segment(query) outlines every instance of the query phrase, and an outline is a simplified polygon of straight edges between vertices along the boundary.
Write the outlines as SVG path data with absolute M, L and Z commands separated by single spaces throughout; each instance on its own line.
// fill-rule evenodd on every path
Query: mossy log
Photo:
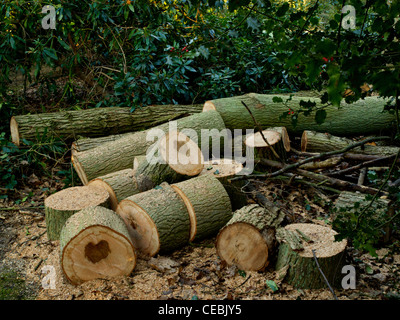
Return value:
M 226 225 L 219 232 L 216 241 L 216 248 L 218 257 L 229 265 L 235 265 L 242 270 L 263 270 L 268 266 L 276 246 L 275 231 L 282 221 L 284 217 L 281 211 L 270 211 L 256 204 L 250 204 L 234 212 L 233 216 Z M 281 212 L 277 216 L 276 212 Z
M 109 193 L 106 190 L 94 188 L 86 186 L 78 186 L 65 189 L 55 193 L 46 198 L 44 202 L 45 210 L 45 218 L 47 230 L 47 233 L 49 240 L 59 240 L 59 236 L 62 228 L 68 218 L 77 212 L 89 206 L 103 206 L 107 208 L 111 206 Z
M 129 234 L 134 245 L 142 256 L 147 257 L 151 257 L 159 253 L 170 252 L 188 243 L 190 235 L 191 224 L 187 208 L 180 196 L 174 191 L 168 183 L 165 182 L 156 188 L 132 196 L 120 202 L 116 212 L 123 218 L 128 229 Z
M 232 178 L 239 174 L 240 175 L 243 169 L 243 165 L 237 161 L 230 159 L 225 158 L 221 159 L 214 159 L 209 161 L 205 161 L 203 169 L 199 176 L 207 175 L 211 175 L 218 179 L 224 187 L 229 196 L 231 203 L 233 212 L 234 211 L 248 204 L 246 195 L 243 190 L 242 190 L 246 183 L 244 180 L 231 181 L 231 177 Z
M 225 189 L 218 179 L 210 175 L 204 175 L 171 185 L 171 186 L 182 199 L 186 206 L 190 217 L 191 226 L 190 231 L 190 241 L 201 240 L 216 235 L 220 229 L 227 223 L 232 216 L 232 209 L 229 197 Z
M 327 285 L 314 259 L 313 249 L 321 269 L 331 286 L 336 287 L 340 287 L 342 277 L 341 270 L 345 263 L 345 251 L 347 244 L 347 240 L 335 241 L 335 236 L 336 232 L 329 227 L 308 223 L 299 223 L 295 224 L 291 224 L 277 230 L 276 236 L 278 241 L 280 242 L 278 255 L 275 268 L 278 272 L 282 273 L 285 269 L 284 280 L 296 288 L 305 289 L 318 289 L 326 287 Z
M 307 130 L 303 132 L 301 140 L 301 148 L 302 152 L 326 152 L 340 150 L 345 148 L 350 145 L 354 143 L 354 141 L 350 139 L 343 137 L 336 136 L 329 134 Z M 398 147 L 383 146 L 379 146 L 375 145 L 366 144 L 361 147 L 352 148 L 351 153 L 357 154 L 374 155 L 387 156 L 395 154 L 400 150 Z
M 311 130 L 329 133 L 340 136 L 378 133 L 386 131 L 390 132 L 394 130 L 395 122 L 395 115 L 388 112 L 382 112 L 389 99 L 377 97 L 367 97 L 352 104 L 348 104 L 342 101 L 341 108 L 333 106 L 325 106 L 326 118 L 322 124 L 318 124 L 315 120 L 316 110 L 319 110 L 323 105 L 320 99 L 315 97 L 305 97 L 293 96 L 290 100 L 288 96 L 275 94 L 260 94 L 250 93 L 244 95 L 233 97 L 217 99 L 208 101 L 204 104 L 203 111 L 215 110 L 219 112 L 225 124 L 227 129 L 247 129 L 256 128 L 253 118 L 243 105 L 242 101 L 247 105 L 259 125 L 263 128 L 285 126 L 289 133 L 300 134 L 305 130 Z M 298 116 L 296 126 L 293 126 L 291 117 L 286 115 L 290 112 L 295 112 L 301 109 L 300 101 L 303 100 L 315 103 L 316 108 L 306 117 L 302 112 Z M 275 97 L 281 98 L 282 102 L 273 102 Z
M 99 278 L 116 277 L 131 274 L 136 265 L 136 254 L 135 249 L 131 241 L 125 224 L 121 218 L 112 210 L 98 206 L 92 206 L 84 209 L 78 212 L 69 218 L 62 229 L 60 236 L 60 259 L 63 272 L 67 279 L 73 284 L 77 285 L 87 281 Z
M 136 179 L 134 176 L 134 171 L 131 169 L 125 169 L 91 180 L 88 184 L 89 187 L 95 187 L 106 190 L 110 194 L 111 209 L 115 211 L 119 203 L 119 202 L 128 197 L 140 192 Z
M 146 157 L 147 159 L 139 162 L 135 171 L 135 177 L 138 185 L 138 189 L 142 192 L 153 188 L 163 182 L 173 183 L 188 179 L 199 174 L 202 170 L 204 161 L 203 155 L 197 144 L 181 132 L 177 131 L 171 131 L 158 141 L 154 147 L 152 147 Z
M 11 118 L 10 127 L 12 140 L 18 147 L 23 139 L 35 141 L 39 138 L 46 132 L 48 136 L 61 138 L 65 141 L 75 139 L 79 136 L 92 137 L 98 137 L 142 130 L 147 129 L 178 118 L 187 115 L 201 112 L 203 105 L 160 105 L 156 106 L 148 106 L 131 112 L 131 108 L 111 107 L 113 108 L 95 108 L 84 110 L 63 111 L 57 112 L 15 116 Z
M 173 123 L 166 123 L 148 130 L 137 132 L 127 135 L 116 141 L 110 141 L 90 150 L 75 153 L 72 157 L 72 163 L 83 184 L 87 184 L 91 180 L 99 176 L 124 169 L 132 168 L 134 157 L 142 155 L 146 155 L 147 150 L 155 144 L 155 140 L 160 139 L 168 132 L 174 130 L 178 130 L 185 134 L 199 145 L 211 143 L 213 138 L 211 131 L 209 135 L 201 135 L 201 132 L 214 129 L 217 131 L 225 128 L 224 122 L 216 111 L 211 113 L 200 113 L 180 119 Z

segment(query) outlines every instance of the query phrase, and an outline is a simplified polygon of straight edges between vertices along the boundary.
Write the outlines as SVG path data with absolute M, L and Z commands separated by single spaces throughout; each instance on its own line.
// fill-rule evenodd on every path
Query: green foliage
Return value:
M 369 252 L 372 256 L 376 256 L 375 250 L 390 227 L 393 230 L 397 230 L 400 223 L 399 215 L 400 211 L 397 208 L 394 213 L 387 210 L 388 209 L 378 205 L 373 206 L 369 206 L 375 199 L 370 195 L 365 195 L 366 204 L 362 205 L 358 202 L 352 206 L 338 210 L 334 214 L 335 217 L 332 226 L 338 233 L 335 239 L 340 240 L 346 238 L 350 240 L 355 248 L 360 250 Z M 393 200 L 391 206 L 398 208 L 400 201 L 400 187 L 396 186 L 389 186 L 388 190 L 389 194 L 388 197 Z M 387 182 L 389 172 L 386 172 L 384 177 L 380 179 L 375 171 L 370 171 L 367 178 L 373 183 L 379 186 Z M 397 170 L 389 177 L 394 181 L 400 178 L 400 170 Z

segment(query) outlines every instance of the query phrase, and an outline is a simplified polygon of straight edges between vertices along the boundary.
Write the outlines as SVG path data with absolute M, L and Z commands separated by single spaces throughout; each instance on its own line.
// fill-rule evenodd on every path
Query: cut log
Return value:
M 246 182 L 242 180 L 236 181 L 229 180 L 241 172 L 243 168 L 242 164 L 236 161 L 231 159 L 224 158 L 222 159 L 216 159 L 204 162 L 204 167 L 202 171 L 199 175 L 201 176 L 206 175 L 211 175 L 217 178 L 221 182 L 229 196 L 231 203 L 233 212 L 234 211 L 248 204 L 247 203 L 247 197 L 242 189 L 246 183 Z
M 317 132 L 307 130 L 303 132 L 301 140 L 301 150 L 304 152 L 326 152 L 339 150 L 345 148 L 350 145 L 354 143 L 351 139 L 335 136 L 329 134 Z M 380 146 L 366 144 L 361 147 L 357 147 L 351 150 L 352 153 L 358 153 L 368 155 L 374 155 L 387 156 L 395 154 L 400 150 L 398 147 Z
M 110 209 L 110 197 L 108 192 L 102 189 L 93 188 L 86 186 L 78 186 L 64 189 L 46 198 L 44 202 L 45 210 L 45 218 L 47 230 L 47 233 L 49 240 L 59 240 L 59 236 L 62 228 L 68 218 L 77 212 L 89 206 L 103 206 Z
M 173 183 L 188 179 L 199 174 L 202 170 L 204 161 L 203 155 L 197 144 L 181 132 L 177 131 L 171 131 L 158 141 L 155 146 L 151 148 L 146 157 L 146 161 L 141 161 L 135 171 L 135 177 L 138 185 L 138 189 L 142 192 L 152 189 L 157 185 L 163 182 Z
M 134 158 L 139 155 L 146 155 L 147 150 L 156 143 L 151 138 L 156 138 L 161 139 L 164 134 L 173 130 L 179 130 L 200 145 L 212 142 L 213 134 L 211 131 L 210 136 L 206 135 L 201 135 L 202 130 L 210 130 L 214 129 L 217 131 L 225 129 L 223 121 L 216 111 L 211 113 L 201 113 L 180 119 L 175 122 L 176 127 L 170 130 L 174 125 L 170 122 L 151 129 L 130 134 L 116 141 L 111 141 L 89 150 L 77 153 L 72 156 L 72 163 L 83 184 L 87 184 L 89 180 L 106 174 L 124 169 L 131 168 Z M 188 129 L 194 130 L 190 135 Z M 193 132 L 197 134 L 197 137 L 193 136 Z
M 222 184 L 214 177 L 210 175 L 204 175 L 171 185 L 171 186 L 182 199 L 186 206 L 189 214 L 191 224 L 189 241 L 201 240 L 216 235 L 221 228 L 232 218 L 232 209 L 229 197 Z
M 92 180 L 88 184 L 88 186 L 103 189 L 107 191 L 110 195 L 111 207 L 112 210 L 116 210 L 119 202 L 128 197 L 140 192 L 132 169 L 126 169 L 119 171 L 103 176 L 97 178 Z
M 116 212 L 122 217 L 126 224 L 133 244 L 140 254 L 146 257 L 151 257 L 159 253 L 169 252 L 178 248 L 188 243 L 190 232 L 190 218 L 185 204 L 181 198 L 171 187 L 168 183 L 164 182 L 155 189 L 150 190 L 132 196 L 120 202 Z
M 368 97 L 351 104 L 348 104 L 342 101 L 341 108 L 330 106 L 323 107 L 327 114 L 325 121 L 321 124 L 317 124 L 315 120 L 316 110 L 323 108 L 320 98 L 306 97 L 292 97 L 289 101 L 289 97 L 283 95 L 250 93 L 241 96 L 218 99 L 208 101 L 204 104 L 203 111 L 215 110 L 219 112 L 225 124 L 227 129 L 248 129 L 255 128 L 254 122 L 251 116 L 242 103 L 242 100 L 248 106 L 257 122 L 264 129 L 282 126 L 286 127 L 289 133 L 300 134 L 305 130 L 311 130 L 323 132 L 328 132 L 332 134 L 341 136 L 346 135 L 354 135 L 378 133 L 386 131 L 393 131 L 395 124 L 395 115 L 388 112 L 382 112 L 389 99 L 385 99 L 377 97 Z M 316 104 L 316 108 L 306 117 L 302 112 L 298 115 L 296 127 L 293 126 L 291 117 L 286 115 L 290 112 L 295 112 L 301 109 L 300 104 L 301 100 L 309 101 Z M 282 102 L 273 102 L 274 97 L 282 98 Z
M 83 209 L 69 218 L 62 229 L 60 237 L 60 256 L 62 270 L 67 279 L 73 284 L 77 285 L 87 281 L 99 278 L 111 278 L 121 276 L 128 276 L 134 269 L 136 265 L 136 256 L 135 249 L 130 239 L 126 226 L 121 218 L 112 210 L 97 206 L 94 206 Z
M 257 133 L 247 135 L 244 142 L 247 147 L 253 148 L 254 152 L 254 157 L 262 159 L 279 160 L 285 162 L 287 159 L 287 152 L 290 151 L 290 142 L 285 128 L 281 128 L 280 132 L 276 130 L 267 129 Z M 265 142 L 264 137 L 266 140 Z
M 11 118 L 10 126 L 12 142 L 19 146 L 23 139 L 35 141 L 39 138 L 46 132 L 50 136 L 63 139 L 65 141 L 81 136 L 90 137 L 96 137 L 136 131 L 147 129 L 175 119 L 195 113 L 201 112 L 203 105 L 165 105 L 161 106 L 149 106 L 130 112 L 132 108 L 120 108 L 116 107 L 108 108 L 95 108 L 84 110 L 63 111 L 59 112 L 15 116 Z
M 313 249 L 321 269 L 331 286 L 336 287 L 340 286 L 342 277 L 341 270 L 345 263 L 345 251 L 347 244 L 347 240 L 337 241 L 334 240 L 336 232 L 330 228 L 315 224 L 310 224 L 299 223 L 287 225 L 282 229 L 278 229 L 276 235 L 278 241 L 280 242 L 278 255 L 275 270 L 282 270 L 287 269 L 285 277 L 286 282 L 297 288 L 306 289 L 318 289 L 326 287 L 326 283 L 318 268 L 313 255 Z
M 252 204 L 235 211 L 230 221 L 219 231 L 216 241 L 216 248 L 218 257 L 229 265 L 235 265 L 242 270 L 262 270 L 267 267 L 275 249 L 275 230 L 280 224 L 284 218 L 283 214 L 278 215 L 256 204 Z

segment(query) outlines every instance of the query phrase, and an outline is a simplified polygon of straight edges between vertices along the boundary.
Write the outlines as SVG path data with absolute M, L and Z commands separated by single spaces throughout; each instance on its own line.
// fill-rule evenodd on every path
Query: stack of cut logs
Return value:
M 249 204 L 244 190 L 248 186 L 241 174 L 243 163 L 227 158 L 211 159 L 213 147 L 224 129 L 241 129 L 243 146 L 252 149 L 257 163 L 280 169 L 284 173 L 305 177 L 340 188 L 352 187 L 352 191 L 378 192 L 372 188 L 338 179 L 339 173 L 334 171 L 324 175 L 315 171 L 330 169 L 347 157 L 365 159 L 371 163 L 384 162 L 395 157 L 399 149 L 395 147 L 360 144 L 358 148 L 352 148 L 353 141 L 342 136 L 376 134 L 392 128 L 395 121 L 394 114 L 381 112 L 387 101 L 374 96 L 339 109 L 331 106 L 325 107 L 327 116 L 324 124 L 317 124 L 312 116 L 298 115 L 297 126 L 293 127 L 290 117 L 281 116 L 297 110 L 304 97 L 279 95 L 283 102 L 277 102 L 276 95 L 251 94 L 208 101 L 203 105 L 179 106 L 150 106 L 131 113 L 125 108 L 110 108 L 16 116 L 11 119 L 10 125 L 13 143 L 19 145 L 26 140 L 34 140 L 47 133 L 68 140 L 72 139 L 72 163 L 83 185 L 65 189 L 45 198 L 47 234 L 50 240 L 59 240 L 62 271 L 69 281 L 74 284 L 98 278 L 128 275 L 135 269 L 137 257 L 146 258 L 178 249 L 190 242 L 215 237 L 217 254 L 222 260 L 243 270 L 263 270 L 273 261 L 276 270 L 283 271 L 288 282 L 299 288 L 320 288 L 326 285 L 315 262 L 316 257 L 328 281 L 335 286 L 341 274 L 347 240 L 334 241 L 336 233 L 329 227 L 311 223 L 307 224 L 295 223 L 283 226 L 285 211 L 265 198 L 258 204 Z M 287 166 L 293 153 L 299 158 L 303 156 L 327 155 L 294 167 L 291 174 Z M 345 207 L 360 198 L 360 193 L 343 191 L 338 200 L 338 207 Z M 301 135 L 301 151 L 293 150 L 288 135 Z M 321 107 L 320 99 L 309 97 L 310 101 Z M 390 208 L 390 201 L 382 200 L 383 207 Z M 257 133 L 245 134 L 246 129 L 255 129 Z M 209 133 L 206 138 L 201 133 L 205 128 Z M 200 146 L 209 146 L 206 153 Z

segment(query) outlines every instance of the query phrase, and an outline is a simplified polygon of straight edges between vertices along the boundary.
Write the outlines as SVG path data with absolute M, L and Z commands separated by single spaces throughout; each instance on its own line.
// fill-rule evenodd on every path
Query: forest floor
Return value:
M 137 265 L 131 275 L 112 279 L 100 279 L 83 283 L 77 286 L 72 285 L 63 277 L 59 262 L 59 242 L 47 240 L 43 205 L 44 197 L 64 187 L 62 182 L 56 175 L 51 178 L 32 175 L 24 188 L 17 191 L 15 197 L 21 199 L 30 194 L 29 199 L 22 201 L 7 199 L 0 200 L 0 299 L 75 300 L 123 300 L 190 299 L 236 300 L 240 299 L 263 300 L 330 300 L 334 298 L 329 289 L 309 290 L 296 289 L 277 278 L 277 274 L 271 264 L 264 272 L 246 272 L 224 265 L 217 255 L 213 238 L 197 243 L 192 243 L 168 255 L 155 257 L 149 260 L 138 259 Z M 340 300 L 387 300 L 400 298 L 400 250 L 398 241 L 394 240 L 390 244 L 377 250 L 378 257 L 373 257 L 367 253 L 362 253 L 349 246 L 346 256 L 346 263 L 356 267 L 356 289 L 338 289 L 334 291 Z M 325 224 L 330 222 L 329 205 L 334 197 L 323 194 L 317 189 L 296 184 L 288 185 L 281 182 L 265 182 L 257 187 L 271 201 L 279 199 L 293 215 L 288 218 L 291 222 L 311 222 Z M 280 290 L 274 291 L 267 285 L 266 280 L 274 280 Z M 45 281 L 53 274 L 55 287 L 48 289 L 49 282 Z

